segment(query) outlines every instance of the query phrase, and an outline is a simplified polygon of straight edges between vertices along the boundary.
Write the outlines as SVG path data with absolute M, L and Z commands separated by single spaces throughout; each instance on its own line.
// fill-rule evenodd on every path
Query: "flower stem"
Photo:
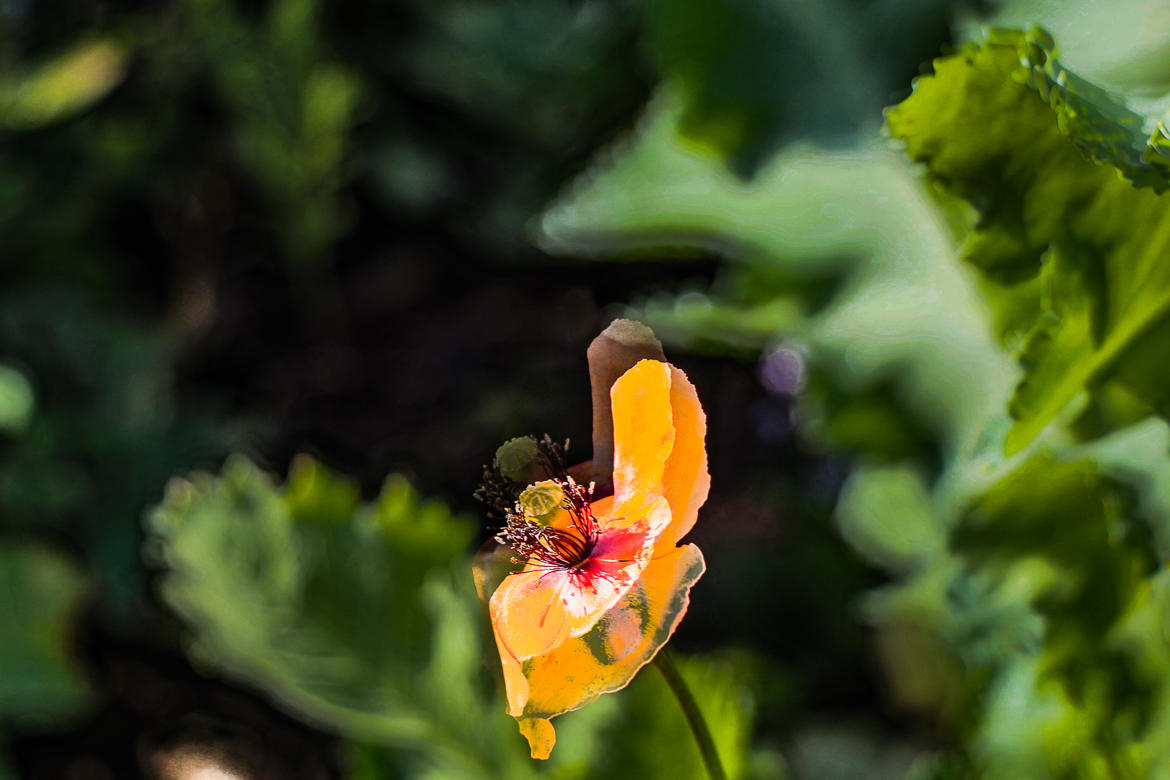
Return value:
M 710 731 L 693 695 L 678 670 L 669 654 L 663 649 L 654 657 L 654 662 L 678 701 L 696 741 L 711 780 L 727 780 Z

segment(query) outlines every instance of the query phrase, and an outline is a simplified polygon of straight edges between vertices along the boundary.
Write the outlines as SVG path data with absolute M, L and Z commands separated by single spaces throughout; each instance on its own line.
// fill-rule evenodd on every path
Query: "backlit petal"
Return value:
M 612 504 L 607 515 L 598 517 L 600 526 L 605 529 L 615 529 L 629 527 L 643 528 L 648 535 L 657 538 L 671 526 L 672 518 L 670 506 L 666 498 L 656 492 L 639 491 L 624 495 L 621 499 Z
M 671 374 L 669 365 L 660 361 L 642 360 L 623 374 L 610 389 L 614 429 L 614 488 L 616 500 L 620 503 L 623 497 L 638 492 L 660 492 L 665 465 L 673 446 L 674 436 L 670 400 Z
M 491 617 L 499 638 L 511 656 L 520 661 L 548 652 L 570 637 L 586 633 L 617 602 L 642 574 L 654 545 L 655 536 L 650 536 L 641 525 L 604 532 L 598 540 L 591 556 L 579 566 L 569 569 L 540 568 L 530 564 L 528 570 L 507 577 L 492 596 L 490 605 Z
M 549 718 L 585 705 L 602 694 L 623 688 L 670 637 L 687 609 L 690 588 L 704 571 L 703 557 L 695 545 L 686 545 L 648 563 L 638 583 L 586 634 L 569 639 L 548 653 L 521 662 L 518 666 L 522 684 L 513 671 L 513 682 L 509 689 L 510 715 Z
M 705 444 L 706 418 L 694 387 L 681 370 L 671 365 L 670 398 L 674 431 L 674 444 L 665 465 L 663 480 L 663 493 L 669 503 L 672 517 L 670 529 L 663 533 L 659 541 L 659 552 L 666 552 L 693 527 L 699 509 L 706 500 L 710 485 Z
M 570 636 L 578 636 L 590 630 L 603 615 L 610 610 L 635 583 L 647 564 L 656 538 L 646 533 L 644 528 L 638 526 L 607 531 L 599 538 L 590 558 L 579 567 L 569 573 L 569 586 L 565 591 L 565 605 L 569 616 Z
M 508 576 L 492 596 L 490 604 L 491 617 L 499 638 L 511 656 L 519 660 L 542 654 L 559 645 L 569 636 L 569 622 L 563 595 L 569 584 L 568 573 L 562 570 L 529 570 Z
M 674 546 L 693 526 L 711 487 L 705 448 L 706 419 L 694 388 L 683 372 L 658 359 L 638 361 L 612 384 L 609 397 L 613 424 L 613 494 L 590 504 L 596 527 L 585 519 L 575 528 L 569 514 L 532 505 L 535 522 L 594 541 L 585 560 L 573 566 L 578 550 L 567 536 L 543 536 L 557 554 L 528 560 L 522 572 L 506 576 L 509 567 L 500 550 L 480 554 L 475 565 L 476 585 L 482 599 L 493 590 L 488 607 L 502 667 L 509 714 L 516 717 L 534 758 L 547 758 L 556 738 L 549 719 L 587 704 L 600 695 L 624 688 L 670 637 L 687 609 L 690 589 L 704 571 L 703 557 L 696 545 Z M 531 550 L 529 537 L 517 536 L 518 549 Z M 605 489 L 605 475 L 591 474 Z
M 521 717 L 529 697 L 529 688 L 527 680 L 524 675 L 521 663 L 512 656 L 501 639 L 499 628 L 493 623 L 493 632 L 501 662 L 506 697 L 508 705 L 507 710 L 508 714 L 514 717 Z
M 521 734 L 526 738 L 529 744 L 531 757 L 535 759 L 548 759 L 555 742 L 555 730 L 548 719 L 540 718 L 520 718 L 518 724 Z

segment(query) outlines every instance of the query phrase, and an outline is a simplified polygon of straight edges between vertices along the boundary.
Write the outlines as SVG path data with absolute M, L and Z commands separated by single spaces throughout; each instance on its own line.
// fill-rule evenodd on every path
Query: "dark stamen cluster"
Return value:
M 505 522 L 524 486 L 522 484 L 504 477 L 496 464 L 484 466 L 482 481 L 480 485 L 473 494 L 476 499 L 484 503 L 487 507 L 486 515 L 497 527 Z
M 537 456 L 540 464 L 550 478 L 564 480 L 567 474 L 567 452 L 571 443 L 567 438 L 562 445 L 553 441 L 547 433 L 541 439 L 537 440 Z
M 507 515 L 507 525 L 495 538 L 499 543 L 509 546 L 525 561 L 550 569 L 567 569 L 577 566 L 589 557 L 600 535 L 600 529 L 590 507 L 594 485 L 584 488 L 570 477 L 558 478 L 553 480 L 561 489 L 564 496 L 562 507 L 570 513 L 573 525 L 568 529 L 558 529 L 542 525 L 526 517 L 520 504 L 516 503 Z

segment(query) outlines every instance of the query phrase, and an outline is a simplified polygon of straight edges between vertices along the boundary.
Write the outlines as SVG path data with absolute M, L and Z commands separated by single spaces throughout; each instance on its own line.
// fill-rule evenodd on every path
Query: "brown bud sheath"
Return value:
M 596 482 L 601 495 L 612 489 L 614 440 L 610 390 L 615 381 L 643 358 L 666 362 L 661 344 L 649 327 L 637 321 L 626 319 L 617 319 L 595 338 L 587 350 L 593 407 L 593 459 L 587 478 Z

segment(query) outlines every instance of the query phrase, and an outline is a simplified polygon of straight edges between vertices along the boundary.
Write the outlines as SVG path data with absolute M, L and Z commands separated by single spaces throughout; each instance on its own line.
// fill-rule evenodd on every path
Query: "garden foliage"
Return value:
M 0 595 L 0 751 L 0 779 L 31 763 L 45 734 L 93 727 L 113 693 L 92 662 L 109 637 L 148 635 L 198 668 L 318 729 L 351 778 L 703 777 L 687 726 L 656 670 L 558 722 L 558 748 L 546 764 L 534 765 L 505 710 L 490 633 L 475 595 L 469 562 L 485 533 L 465 487 L 504 437 L 587 426 L 586 395 L 554 394 L 590 328 L 553 319 L 619 314 L 648 322 L 698 386 L 711 422 L 712 498 L 696 525 L 709 565 L 675 645 L 729 772 L 736 777 L 1133 778 L 1170 776 L 1170 236 L 1170 16 L 1159 3 L 1026 0 L 991 4 L 990 21 L 942 0 L 733 0 L 527 0 L 336 7 L 310 0 L 181 0 L 162 9 L 92 15 L 74 3 L 14 3 L 0 10 Z M 738 424 L 771 443 L 747 466 L 726 452 Z M 497 341 L 471 331 L 484 310 L 516 325 Z M 557 327 L 564 343 L 524 341 Z M 379 418 L 388 397 L 409 407 Z M 741 391 L 753 371 L 760 393 Z
M 862 601 L 896 700 L 945 729 L 953 743 L 926 774 L 992 777 L 1155 777 L 1167 771 L 1166 662 L 1165 487 L 1168 437 L 1162 417 L 1166 332 L 1165 132 L 1161 125 L 1062 65 L 1050 35 L 1035 27 L 1027 31 L 992 30 L 935 62 L 907 99 L 886 112 L 889 131 L 905 151 L 871 140 L 841 153 L 796 145 L 745 182 L 687 139 L 679 92 L 663 92 L 636 136 L 612 148 L 543 218 L 541 237 L 551 251 L 644 257 L 690 251 L 717 252 L 724 260 L 714 285 L 652 296 L 631 308 L 675 347 L 760 357 L 799 356 L 807 375 L 795 408 L 807 433 L 858 456 L 836 512 L 840 529 L 853 547 L 895 579 Z M 923 187 L 902 155 L 926 164 Z M 958 266 L 959 255 L 983 277 Z

